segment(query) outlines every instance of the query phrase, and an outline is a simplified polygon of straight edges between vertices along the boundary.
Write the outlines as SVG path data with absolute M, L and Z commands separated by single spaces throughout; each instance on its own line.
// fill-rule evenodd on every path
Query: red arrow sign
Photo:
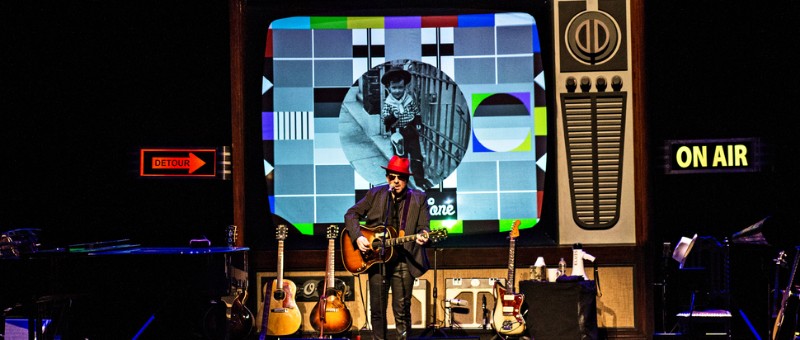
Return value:
M 166 176 L 211 177 L 216 177 L 216 149 L 177 149 L 161 148 L 159 149 L 141 149 L 140 156 L 140 176 L 153 176 L 157 177 Z
M 189 157 L 154 157 L 152 160 L 152 169 L 189 169 L 189 175 L 195 171 L 207 163 L 192 153 L 189 153 Z

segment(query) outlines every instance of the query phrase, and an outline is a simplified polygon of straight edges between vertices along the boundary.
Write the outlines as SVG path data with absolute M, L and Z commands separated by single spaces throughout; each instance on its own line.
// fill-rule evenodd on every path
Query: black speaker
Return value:
M 521 293 L 525 295 L 525 303 L 530 307 L 526 316 L 527 330 L 531 337 L 535 339 L 570 340 L 578 339 L 585 340 L 593 340 L 598 339 L 598 333 L 596 309 L 596 289 L 594 281 L 570 282 L 537 282 L 526 280 L 519 283 Z

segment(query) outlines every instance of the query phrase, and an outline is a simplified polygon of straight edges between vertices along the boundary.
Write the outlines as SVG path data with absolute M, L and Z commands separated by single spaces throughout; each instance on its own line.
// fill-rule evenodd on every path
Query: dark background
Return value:
M 147 245 L 185 245 L 189 239 L 205 235 L 217 244 L 222 243 L 224 227 L 232 223 L 232 182 L 215 179 L 143 179 L 138 177 L 138 149 L 145 147 L 215 147 L 231 144 L 228 1 L 143 0 L 139 1 L 0 1 L 0 94 L 0 156 L 0 230 L 41 227 L 43 247 L 55 247 L 73 243 L 128 238 Z M 789 233 L 774 247 L 739 246 L 733 251 L 751 254 L 732 264 L 735 273 L 745 266 L 752 277 L 736 293 L 763 296 L 771 271 L 769 259 L 779 248 L 798 243 L 792 236 L 797 229 L 798 178 L 797 174 L 796 101 L 800 96 L 796 58 L 798 4 L 789 0 L 760 3 L 665 1 L 648 1 L 645 5 L 645 75 L 646 86 L 645 101 L 648 135 L 650 220 L 654 257 L 661 257 L 661 245 L 697 233 L 722 239 L 765 217 L 780 216 L 778 227 Z M 766 167 L 755 173 L 665 175 L 663 169 L 665 140 L 680 139 L 735 138 L 760 137 L 765 147 Z M 261 247 L 272 234 L 255 228 L 248 232 L 248 246 Z M 259 176 L 252 180 L 248 204 L 263 203 Z M 653 268 L 656 277 L 674 273 L 674 263 L 665 260 L 663 268 Z M 315 2 L 295 2 L 298 13 Z M 261 104 L 256 101 L 245 108 L 250 112 Z M 248 150 L 248 155 L 257 157 L 261 150 Z M 261 59 L 248 59 L 248 68 Z M 380 2 L 377 6 L 408 3 Z M 249 35 L 266 28 L 250 28 Z M 258 174 L 258 163 L 248 165 Z

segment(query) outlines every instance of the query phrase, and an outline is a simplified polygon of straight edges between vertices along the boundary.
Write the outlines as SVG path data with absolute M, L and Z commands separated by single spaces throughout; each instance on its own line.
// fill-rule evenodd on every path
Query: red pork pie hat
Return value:
M 389 160 L 388 166 L 380 166 L 384 169 L 390 172 L 407 175 L 412 175 L 409 171 L 409 160 L 406 158 L 402 158 L 395 155 Z

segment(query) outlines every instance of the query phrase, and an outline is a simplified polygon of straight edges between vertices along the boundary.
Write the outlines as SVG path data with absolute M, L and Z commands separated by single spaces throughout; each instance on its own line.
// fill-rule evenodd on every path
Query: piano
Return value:
M 29 339 L 60 338 L 195 339 L 228 338 L 226 326 L 226 308 L 230 297 L 236 295 L 237 288 L 246 291 L 247 259 L 248 247 L 144 247 L 134 244 L 113 242 L 85 244 L 0 258 L 0 277 L 3 282 L 0 298 L 0 307 L 8 311 L 6 317 L 28 318 Z M 42 331 L 42 320 L 50 320 L 47 330 Z

